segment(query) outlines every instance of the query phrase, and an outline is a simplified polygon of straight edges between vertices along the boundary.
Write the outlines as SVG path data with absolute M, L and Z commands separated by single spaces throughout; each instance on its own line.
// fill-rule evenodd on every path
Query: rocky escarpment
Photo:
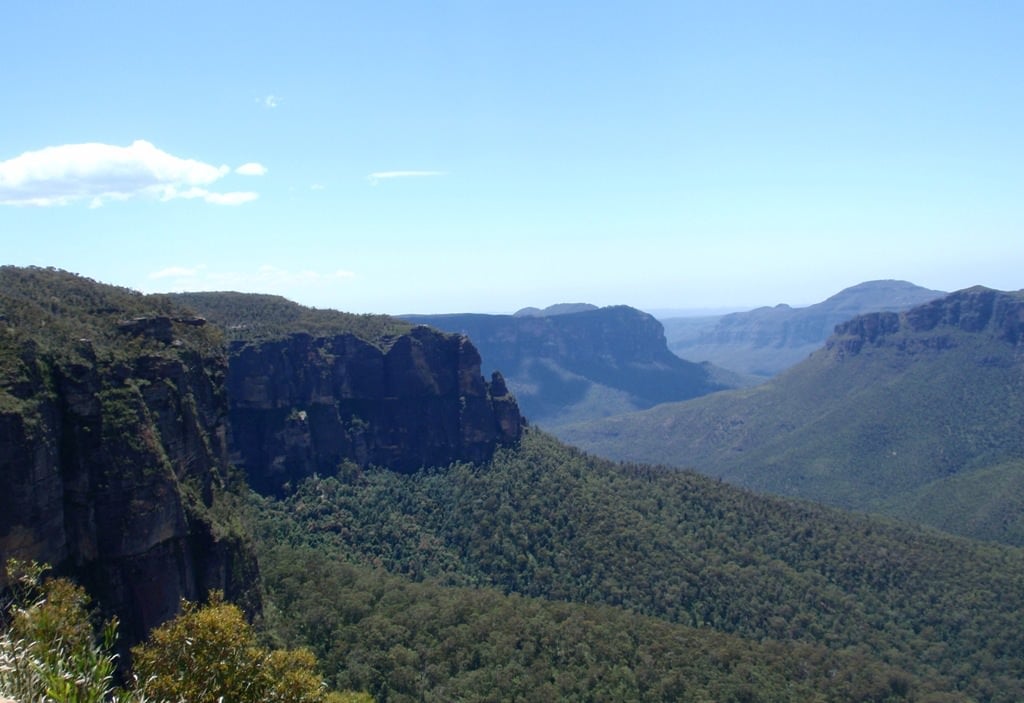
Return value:
M 528 418 L 550 429 L 565 422 L 591 419 L 650 407 L 658 403 L 682 400 L 730 387 L 735 379 L 718 375 L 713 366 L 685 361 L 669 352 L 661 324 L 654 317 L 626 305 L 548 315 L 500 315 L 466 314 L 410 316 L 405 319 L 469 336 L 479 348 L 487 366 L 502 369 Z
M 923 288 L 904 281 L 868 281 L 843 290 L 824 301 L 805 307 L 791 307 L 785 304 L 715 317 L 681 318 L 663 320 L 670 349 L 684 358 L 699 360 L 705 359 L 729 369 L 767 378 L 773 376 L 805 359 L 825 343 L 835 327 L 859 315 L 877 312 L 898 313 L 943 296 L 942 292 Z
M 132 320 L 117 354 L 84 337 L 60 352 L 48 352 L 29 340 L 7 362 L 0 426 L 0 555 L 48 562 L 81 582 L 104 610 L 119 615 L 123 645 L 137 641 L 177 612 L 182 598 L 201 600 L 213 588 L 253 610 L 258 607 L 256 561 L 241 536 L 222 528 L 213 516 L 227 474 L 225 377 L 226 359 L 201 353 L 174 335 L 167 342 L 132 338 L 148 329 L 140 320 Z M 181 325 L 166 317 L 152 320 L 153 329 L 173 330 Z
M 836 326 L 834 335 L 826 342 L 826 348 L 838 356 L 860 354 L 866 347 L 891 346 L 906 352 L 928 349 L 943 349 L 955 346 L 960 334 L 986 335 L 992 339 L 1016 345 L 1024 338 L 1024 297 L 1020 293 L 1004 292 L 978 286 L 951 294 L 945 297 L 913 308 L 902 314 L 890 313 L 873 313 L 859 316 Z
M 0 267 L 0 508 L 0 562 L 12 557 L 47 563 L 83 584 L 103 611 L 120 617 L 120 646 L 127 647 L 177 612 L 182 598 L 201 600 L 210 589 L 218 589 L 250 611 L 259 609 L 257 560 L 243 537 L 220 518 L 228 490 L 226 364 L 221 335 L 199 319 L 176 310 L 162 298 L 145 296 L 53 269 Z
M 457 460 L 484 461 L 491 457 L 496 447 L 518 441 L 524 423 L 515 401 L 497 372 L 488 384 L 482 376 L 480 355 L 467 338 L 419 327 L 381 346 L 351 334 L 320 336 L 298 333 L 277 340 L 254 343 L 239 341 L 232 344 L 228 381 L 233 459 L 244 468 L 252 486 L 263 493 L 280 493 L 312 473 L 333 474 L 343 462 L 384 467 L 405 472 L 428 466 L 443 466 Z
M 587 450 L 617 459 L 684 466 L 757 490 L 820 501 L 851 509 L 879 511 L 974 537 L 1024 544 L 1023 475 L 1024 446 L 1024 293 L 971 288 L 899 313 L 866 314 L 839 325 L 825 347 L 766 384 L 744 392 L 724 393 L 567 430 L 567 439 Z
M 244 466 L 255 488 L 274 493 L 315 472 L 333 473 L 345 462 L 406 470 L 488 459 L 498 446 L 518 440 L 525 422 L 499 374 L 487 383 L 480 374 L 480 356 L 468 340 L 383 318 L 302 309 L 289 301 L 233 294 L 194 299 L 215 304 L 220 324 L 209 324 L 167 296 L 145 296 L 55 270 L 0 267 L 0 514 L 0 561 L 15 557 L 48 563 L 82 583 L 104 611 L 120 616 L 123 646 L 130 645 L 177 612 L 182 598 L 198 600 L 215 588 L 253 612 L 258 609 L 258 564 L 229 507 L 242 485 L 232 480 L 231 458 Z M 236 337 L 229 353 L 223 329 L 250 335 L 248 342 Z

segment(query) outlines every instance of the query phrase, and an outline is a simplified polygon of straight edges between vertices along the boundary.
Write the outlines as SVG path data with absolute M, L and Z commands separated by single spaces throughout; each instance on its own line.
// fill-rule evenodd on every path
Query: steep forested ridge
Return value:
M 763 386 L 665 405 L 643 412 L 559 430 L 566 441 L 611 458 L 685 466 L 758 490 L 813 499 L 850 508 L 881 511 L 971 536 L 1024 545 L 1024 404 L 1024 295 L 975 287 L 902 313 L 864 315 L 839 326 L 827 344 L 810 358 Z

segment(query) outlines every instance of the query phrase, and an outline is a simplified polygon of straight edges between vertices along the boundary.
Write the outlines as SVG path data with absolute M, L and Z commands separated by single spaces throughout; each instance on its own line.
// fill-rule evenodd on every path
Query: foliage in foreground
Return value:
M 117 656 L 111 653 L 116 635 L 117 623 L 114 619 L 103 624 L 101 641 L 97 643 L 88 608 L 88 596 L 82 588 L 64 579 L 42 580 L 45 566 L 12 560 L 7 567 L 12 586 L 3 614 L 3 627 L 0 633 L 0 696 L 28 703 L 101 703 L 114 699 L 123 703 L 147 701 L 146 693 L 117 691 L 113 683 Z
M 162 700 L 180 700 L 192 703 L 217 703 L 221 701 L 264 703 L 340 703 L 359 700 L 358 694 L 328 693 L 318 673 L 316 658 L 309 649 L 271 650 L 258 645 L 254 633 L 237 606 L 224 602 L 220 594 L 214 593 L 206 606 L 186 602 L 179 617 L 152 631 L 149 641 L 132 649 L 134 671 L 142 689 L 150 696 Z
M 64 578 L 42 579 L 47 567 L 13 560 L 7 565 L 12 586 L 10 599 L 3 611 L 3 627 L 0 633 L 0 696 L 24 703 L 144 703 L 151 701 L 206 703 L 367 703 L 372 700 L 366 694 L 329 692 L 317 672 L 318 662 L 310 650 L 271 650 L 256 645 L 254 633 L 238 607 L 224 602 L 216 592 L 206 606 L 184 602 L 182 615 L 154 631 L 149 641 L 134 648 L 133 687 L 126 690 L 115 685 L 116 655 L 111 653 L 117 636 L 117 620 L 105 622 L 98 642 L 84 589 Z

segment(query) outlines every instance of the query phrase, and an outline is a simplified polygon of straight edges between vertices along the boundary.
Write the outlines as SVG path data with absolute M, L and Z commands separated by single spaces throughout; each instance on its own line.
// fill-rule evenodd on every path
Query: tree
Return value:
M 258 645 L 252 630 L 238 607 L 225 602 L 220 592 L 214 592 L 205 606 L 184 602 L 182 612 L 178 617 L 153 631 L 148 641 L 132 649 L 134 673 L 139 690 L 154 699 L 195 703 L 217 703 L 222 700 L 237 703 L 368 703 L 373 700 L 363 694 L 341 694 L 328 692 L 318 673 L 316 657 L 307 649 L 285 650 L 269 650 Z
M 114 688 L 113 680 L 116 658 L 111 652 L 117 633 L 116 618 L 103 625 L 102 638 L 98 643 L 90 618 L 89 599 L 84 589 L 62 578 L 44 580 L 43 575 L 49 567 L 33 562 L 25 562 L 11 559 L 6 566 L 10 588 L 8 601 L 4 604 L 0 634 L 0 696 L 20 701 L 37 701 L 43 703 L 101 703 L 115 699 L 125 702 L 142 698 L 130 698 Z

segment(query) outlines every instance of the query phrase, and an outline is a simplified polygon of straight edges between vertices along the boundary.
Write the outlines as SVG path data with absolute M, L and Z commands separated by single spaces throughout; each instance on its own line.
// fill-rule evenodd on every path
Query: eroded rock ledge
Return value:
M 319 338 L 304 333 L 257 344 L 239 342 L 232 345 L 229 356 L 228 389 L 232 460 L 245 469 L 251 486 L 262 493 L 280 494 L 314 472 L 330 476 L 345 460 L 362 466 L 375 465 L 406 473 L 427 466 L 443 466 L 455 461 L 487 461 L 498 446 L 516 442 L 525 422 L 498 372 L 488 384 L 481 374 L 479 354 L 468 338 L 419 327 L 398 338 L 385 350 L 349 333 Z

